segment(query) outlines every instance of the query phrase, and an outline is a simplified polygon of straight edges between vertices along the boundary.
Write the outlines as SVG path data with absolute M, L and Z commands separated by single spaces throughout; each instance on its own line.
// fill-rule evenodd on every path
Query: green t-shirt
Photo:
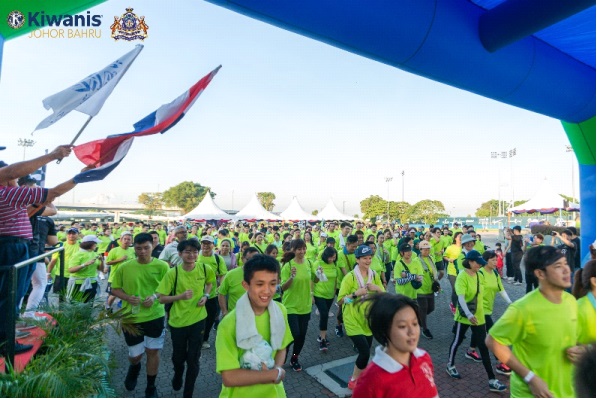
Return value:
M 102 243 L 98 244 L 97 251 L 98 253 L 103 254 L 105 253 L 108 246 L 112 241 L 109 236 L 107 236 L 103 235 L 98 237 Z
M 165 244 L 167 237 L 167 232 L 164 230 L 157 230 L 158 238 L 159 236 L 159 241 L 161 245 L 165 245 Z
M 385 271 L 385 266 L 379 256 L 373 256 L 372 259 L 370 266 L 371 269 L 381 276 Z
M 419 257 L 423 272 L 423 277 L 422 286 L 417 291 L 417 295 L 428 295 L 433 293 L 432 286 L 433 281 L 437 278 L 437 271 L 431 255 L 425 258 Z
M 370 305 L 368 304 L 363 304 L 360 298 L 349 304 L 343 304 L 342 309 L 343 319 L 347 335 L 350 336 L 362 335 L 371 336 L 372 334 L 366 318 L 366 313 Z M 360 288 L 356 277 L 354 273 L 360 270 L 356 268 L 346 275 L 342 281 L 338 296 L 339 303 L 346 295 L 350 296 Z M 385 290 L 381 281 L 379 274 L 375 273 L 372 283 L 378 286 L 383 292 Z M 363 279 L 366 283 L 366 278 Z M 369 293 L 373 293 L 371 290 Z
M 410 273 L 422 276 L 424 275 L 423 268 L 420 259 L 417 257 L 412 257 L 410 263 L 406 263 L 403 259 L 399 261 L 395 264 L 394 271 L 394 278 L 397 280 L 401 278 L 401 273 L 408 268 Z M 405 284 L 401 285 L 396 282 L 395 289 L 397 294 L 401 294 L 406 296 L 412 299 L 416 299 L 418 290 L 413 287 L 410 281 Z M 407 267 L 403 265 L 406 264 Z
M 140 264 L 136 258 L 122 263 L 113 275 L 112 288 L 119 288 L 129 295 L 136 295 L 140 297 L 142 302 L 148 297 L 156 293 L 157 288 L 169 269 L 169 265 L 165 262 L 155 258 L 151 259 L 150 263 L 146 264 Z M 164 305 L 159 303 L 157 299 L 149 309 L 141 305 L 138 314 L 131 314 L 132 322 L 139 323 L 156 319 L 165 315 Z M 125 311 L 131 311 L 131 307 L 130 303 L 126 301 L 122 301 L 122 309 Z
M 268 244 L 264 241 L 260 246 L 257 242 L 254 242 L 251 246 L 255 248 L 259 251 L 260 254 L 265 254 Z
M 92 283 L 97 281 L 97 269 L 102 264 L 100 260 L 96 259 L 94 263 L 90 265 L 85 267 L 74 273 L 70 273 L 70 277 L 73 277 L 77 279 L 75 282 L 77 284 L 81 284 L 84 282 L 81 279 L 91 278 Z M 69 260 L 68 264 L 68 268 L 79 266 L 97 257 L 98 255 L 95 251 L 79 250 L 72 255 Z
M 474 315 L 476 318 L 479 326 L 485 324 L 485 315 L 483 307 L 484 291 L 484 276 L 477 271 L 476 276 L 470 276 L 467 272 L 463 270 L 458 275 L 456 279 L 454 288 L 457 296 L 464 295 L 465 299 L 467 303 L 473 300 L 474 297 L 477 292 L 477 281 L 479 282 L 478 287 L 477 306 Z M 461 316 L 458 308 L 454 316 L 454 320 L 462 324 L 472 325 L 468 318 Z
M 578 342 L 581 344 L 595 344 L 596 338 L 596 320 L 595 299 L 590 291 L 588 294 L 577 301 L 578 313 Z
M 224 260 L 220 255 L 214 254 L 210 256 L 204 256 L 200 251 L 198 258 L 196 262 L 197 265 L 202 265 L 204 264 L 210 266 L 216 275 L 216 277 L 224 276 L 228 271 L 226 264 Z M 217 297 L 217 292 L 215 285 L 210 294 L 210 299 Z
M 431 247 L 430 254 L 433 258 L 435 262 L 439 262 L 443 260 L 444 244 L 441 239 L 441 236 L 439 240 L 438 240 L 434 237 L 433 236 L 430 240 Z
M 73 255 L 78 252 L 80 248 L 79 245 L 79 240 L 73 244 L 69 244 L 68 242 L 63 242 L 64 250 L 64 259 L 65 263 L 64 272 L 64 277 L 69 279 L 70 275 L 68 271 L 68 267 L 70 259 Z M 53 278 L 60 275 L 60 254 L 61 253 L 57 252 L 52 255 L 52 259 L 56 259 L 57 260 L 51 274 Z
M 238 300 L 246 291 L 242 285 L 242 281 L 244 280 L 244 269 L 241 267 L 237 267 L 226 274 L 222 280 L 219 288 L 218 289 L 218 294 L 228 296 L 227 306 L 229 312 L 235 309 L 236 303 Z
M 326 263 L 321 259 L 312 264 L 312 273 L 315 277 L 318 268 L 321 266 L 326 277 L 327 277 L 328 281 L 319 281 L 314 284 L 314 296 L 321 298 L 328 299 L 332 299 L 334 298 L 337 285 L 337 278 L 338 270 L 337 266 L 333 263 Z
M 193 298 L 174 301 L 168 319 L 168 324 L 173 327 L 177 328 L 189 326 L 207 318 L 207 313 L 205 306 L 196 306 L 202 298 L 205 292 L 205 285 L 212 283 L 212 290 L 216 290 L 216 281 L 215 274 L 210 267 L 195 266 L 193 270 L 189 271 L 185 270 L 182 265 L 169 269 L 156 290 L 159 294 L 170 296 L 174 287 L 176 279 L 176 290 L 173 295 L 179 295 L 188 290 L 193 290 Z M 178 278 L 176 278 L 176 273 L 178 269 Z
M 300 264 L 296 263 L 294 259 L 282 265 L 281 272 L 281 284 L 284 285 L 290 279 L 292 267 L 296 267 L 296 275 L 290 287 L 285 290 L 282 297 L 282 302 L 286 308 L 289 314 L 295 314 L 302 315 L 311 313 L 312 306 L 311 291 L 311 285 L 312 277 L 311 268 L 312 263 L 306 259 Z
M 483 254 L 485 251 L 485 245 L 482 241 L 478 240 L 477 240 L 474 245 L 473 249 L 477 251 L 481 254 Z
M 236 341 L 236 310 L 233 310 L 224 317 L 218 326 L 218 333 L 216 337 L 216 370 L 219 374 L 227 370 L 231 370 L 240 369 L 240 360 L 245 351 L 237 346 Z M 222 389 L 220 393 L 220 398 L 285 398 L 286 394 L 284 388 L 283 381 L 278 384 L 257 384 L 248 386 L 236 387 L 225 387 L 222 383 Z M 269 311 L 267 310 L 262 314 L 255 317 L 255 321 L 257 330 L 264 340 L 271 344 L 270 322 Z M 286 326 L 282 347 L 285 348 L 293 341 L 292 334 L 288 325 L 286 308 L 281 304 L 274 301 L 275 305 L 279 306 L 283 313 Z M 272 359 L 276 357 L 277 351 L 272 351 Z
M 578 337 L 577 333 L 577 306 L 576 301 L 572 295 L 566 292 L 562 292 L 562 300 L 560 304 L 555 304 L 545 298 L 539 289 L 532 291 L 510 305 L 489 331 L 490 335 L 498 342 L 503 345 L 512 346 L 512 351 L 519 361 L 543 380 L 555 397 L 575 397 L 573 382 L 574 367 L 566 355 L 567 348 L 576 345 Z M 510 387 L 511 397 L 533 397 L 528 386 L 519 375 L 513 372 L 510 378 Z
M 462 254 L 462 247 L 458 245 L 454 244 L 446 248 L 444 256 L 450 259 L 458 259 Z M 453 262 L 449 262 L 447 268 L 447 275 L 457 276 L 459 271 L 462 270 L 462 263 L 457 261 L 458 265 L 458 271 L 457 270 Z
M 126 250 L 121 247 L 116 247 L 111 249 L 105 262 L 110 262 L 123 257 L 123 256 L 127 256 L 127 259 L 121 262 L 114 264 L 110 266 L 110 274 L 108 280 L 109 283 L 112 283 L 115 273 L 122 264 L 131 259 L 135 259 L 136 255 L 133 247 L 128 247 Z
M 483 277 L 484 286 L 483 301 L 484 315 L 492 315 L 493 311 L 496 294 L 501 291 L 505 291 L 503 285 L 501 281 L 501 277 L 494 271 L 488 272 L 483 268 L 479 269 L 479 273 L 483 274 L 484 278 Z
M 307 249 L 306 253 L 305 258 L 311 260 L 309 261 L 314 262 L 317 260 L 318 254 L 318 250 L 317 246 L 309 243 L 306 243 Z
M 56 234 L 58 241 L 63 242 L 67 241 L 66 240 L 66 237 L 67 235 L 65 231 L 57 231 L 57 234 Z

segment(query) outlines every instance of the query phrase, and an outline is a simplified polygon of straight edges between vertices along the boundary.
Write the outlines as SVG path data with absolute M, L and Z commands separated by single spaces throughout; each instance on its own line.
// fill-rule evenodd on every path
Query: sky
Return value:
M 35 146 L 26 149 L 27 159 L 71 141 L 88 116 L 74 111 L 52 126 L 31 134 L 36 125 L 52 112 L 44 109 L 41 100 L 70 86 L 131 50 L 137 44 L 113 41 L 108 26 L 130 6 L 149 26 L 145 47 L 98 114 L 83 133 L 77 144 L 132 130 L 133 124 L 180 94 L 220 64 L 222 68 L 183 120 L 167 133 L 137 139 L 122 164 L 103 181 L 82 184 L 55 203 L 60 204 L 100 201 L 113 204 L 135 203 L 140 193 L 163 191 L 184 181 L 198 182 L 216 192 L 215 203 L 224 209 L 241 209 L 255 192 L 270 191 L 276 195 L 274 211 L 283 211 L 295 195 L 306 211 L 321 210 L 331 197 L 339 210 L 351 215 L 360 213 L 360 201 L 371 195 L 412 203 L 425 199 L 440 200 L 451 216 L 471 216 L 482 203 L 493 198 L 529 200 L 546 177 L 558 193 L 578 196 L 578 165 L 573 153 L 566 153 L 567 138 L 560 121 L 438 83 L 281 29 L 203 1 L 181 0 L 166 3 L 158 0 L 131 1 L 111 0 L 89 10 L 103 16 L 100 39 L 59 39 L 22 37 L 5 42 L 0 81 L 0 145 L 9 147 L 0 156 L 9 163 L 23 160 L 23 148 L 17 145 L 19 137 L 36 140 Z M 60 164 L 50 163 L 47 172 L 48 188 L 71 178 L 84 166 L 73 154 Z M 491 159 L 491 151 L 507 151 L 516 147 L 516 156 L 511 159 Z

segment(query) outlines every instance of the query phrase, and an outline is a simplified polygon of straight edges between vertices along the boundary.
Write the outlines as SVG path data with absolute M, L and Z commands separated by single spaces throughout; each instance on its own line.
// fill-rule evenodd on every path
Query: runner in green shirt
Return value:
M 96 295 L 98 286 L 97 279 L 97 271 L 101 268 L 102 262 L 102 255 L 95 252 L 97 245 L 102 242 L 94 235 L 89 235 L 84 237 L 79 246 L 81 248 L 70 257 L 68 265 L 68 270 L 70 274 L 69 283 L 68 297 L 73 300 L 88 303 L 93 301 Z
M 115 273 L 121 265 L 127 261 L 135 258 L 134 248 L 132 246 L 132 234 L 128 231 L 124 230 L 121 234 L 119 242 L 120 242 L 120 246 L 112 248 L 109 252 L 105 263 L 107 268 L 103 271 L 106 273 L 109 272 L 107 292 L 109 293 L 106 303 L 106 309 L 111 309 L 116 297 L 111 294 L 111 286 Z
M 176 392 L 183 387 L 183 375 L 186 361 L 187 369 L 184 385 L 183 398 L 193 397 L 194 386 L 199 372 L 199 362 L 207 312 L 205 306 L 211 290 L 215 288 L 215 274 L 211 268 L 206 266 L 200 267 L 196 263 L 200 247 L 197 240 L 185 240 L 178 244 L 179 257 L 183 260 L 182 265 L 171 268 L 161 281 L 156 291 L 161 304 L 172 304 L 168 320 L 172 341 L 172 360 L 174 368 L 174 376 L 172 380 L 172 387 Z
M 218 301 L 221 312 L 221 320 L 231 311 L 235 309 L 237 300 L 246 292 L 242 284 L 244 273 L 243 266 L 239 266 L 227 273 L 222 280 L 220 285 L 218 288 Z M 259 254 L 258 250 L 253 247 L 246 247 L 242 254 L 243 264 L 250 260 L 254 255 Z
M 245 264 L 242 284 L 247 292 L 238 300 L 244 311 L 237 313 L 238 308 L 231 311 L 220 323 L 216 340 L 216 371 L 222 375 L 222 389 L 219 397 L 228 398 L 256 397 L 261 398 L 286 398 L 283 382 L 285 375 L 284 364 L 287 346 L 293 341 L 287 318 L 286 308 L 280 303 L 273 300 L 280 274 L 280 266 L 276 259 L 263 255 L 257 254 Z M 249 360 L 249 355 L 262 361 L 260 365 Z
M 337 253 L 336 248 L 326 247 L 323 252 L 320 259 L 315 262 L 312 266 L 312 275 L 315 276 L 313 284 L 313 291 L 314 301 L 319 313 L 320 318 L 319 325 L 319 335 L 318 339 L 320 351 L 328 351 L 329 342 L 326 337 L 329 314 L 333 304 L 336 293 L 338 268 L 336 267 Z
M 489 331 L 486 341 L 488 346 L 501 361 L 514 371 L 510 377 L 512 397 L 575 397 L 573 382 L 574 367 L 570 357 L 574 358 L 587 350 L 582 346 L 578 346 L 577 309 L 575 298 L 565 291 L 571 284 L 571 273 L 564 254 L 553 246 L 543 246 L 529 249 L 524 256 L 525 267 L 532 271 L 539 281 L 539 287 L 513 303 Z
M 135 330 L 143 332 L 132 334 L 127 330 L 123 330 L 125 340 L 129 351 L 128 355 L 130 364 L 124 383 L 127 390 L 131 391 L 135 389 L 141 366 L 141 360 L 144 353 L 147 357 L 146 369 L 147 373 L 147 384 L 145 392 L 145 397 L 157 397 L 158 395 L 155 383 L 159 366 L 159 350 L 163 348 L 165 332 L 164 325 L 164 305 L 158 302 L 156 292 L 157 288 L 169 269 L 168 264 L 152 257 L 153 239 L 151 235 L 146 233 L 140 233 L 135 237 L 134 246 L 136 257 L 120 266 L 115 273 L 112 285 L 112 294 L 123 301 L 123 310 L 130 314 L 130 319 L 134 324 Z

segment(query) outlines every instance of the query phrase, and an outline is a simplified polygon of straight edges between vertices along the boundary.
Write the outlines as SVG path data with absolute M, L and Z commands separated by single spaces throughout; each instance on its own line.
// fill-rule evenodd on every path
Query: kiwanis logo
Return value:
M 147 31 L 149 27 L 146 23 L 143 16 L 139 17 L 133 12 L 133 8 L 126 8 L 126 13 L 122 14 L 120 18 L 118 16 L 114 16 L 114 23 L 110 26 L 111 32 L 111 37 L 116 41 L 121 39 L 126 41 L 141 40 L 143 41 L 148 35 Z
M 25 21 L 25 17 L 20 11 L 16 10 L 9 12 L 7 19 L 7 22 L 10 27 L 14 29 L 19 29 L 24 25 Z

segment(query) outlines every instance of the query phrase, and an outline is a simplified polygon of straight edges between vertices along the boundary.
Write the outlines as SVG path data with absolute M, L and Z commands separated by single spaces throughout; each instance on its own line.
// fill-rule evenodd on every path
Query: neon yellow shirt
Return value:
M 328 281 L 319 281 L 314 283 L 314 296 L 321 298 L 328 299 L 334 298 L 337 285 L 337 277 L 338 269 L 334 263 L 326 263 L 321 259 L 312 264 L 312 273 L 314 277 L 318 268 L 321 266 L 326 277 L 327 277 Z
M 236 310 L 233 310 L 224 317 L 218 326 L 218 333 L 216 336 L 216 371 L 221 374 L 223 371 L 241 369 L 240 360 L 245 351 L 244 349 L 238 347 L 236 343 Z M 283 381 L 278 384 L 257 384 L 248 386 L 236 387 L 225 387 L 222 383 L 222 389 L 220 393 L 220 398 L 285 398 L 286 394 L 284 388 Z M 263 314 L 255 316 L 255 322 L 258 333 L 271 345 L 270 319 L 268 309 Z M 287 320 L 287 310 L 281 303 L 273 302 L 283 311 L 286 327 L 282 345 L 283 348 L 287 347 L 293 340 L 292 335 Z M 278 351 L 272 351 L 272 358 L 274 358 Z
M 205 285 L 212 283 L 212 290 L 216 290 L 216 281 L 215 274 L 210 267 L 205 267 L 195 266 L 193 270 L 189 271 L 185 270 L 182 265 L 170 268 L 157 287 L 156 292 L 163 295 L 170 296 L 176 280 L 176 291 L 172 294 L 179 295 L 183 293 L 187 290 L 192 290 L 193 294 L 192 299 L 174 300 L 168 320 L 168 324 L 173 327 L 177 328 L 189 326 L 207 318 L 207 312 L 205 306 L 196 306 L 202 298 L 205 292 Z M 176 272 L 178 268 L 178 277 L 176 278 Z
M 221 256 L 214 253 L 210 256 L 204 256 L 201 251 L 196 262 L 197 265 L 201 265 L 205 264 L 211 267 L 217 277 L 224 276 L 228 271 L 226 264 L 224 260 Z M 210 294 L 210 299 L 217 297 L 217 292 L 215 285 Z M 219 263 L 216 259 L 217 256 L 219 259 Z
M 594 344 L 596 340 L 596 321 L 595 300 L 591 292 L 577 301 L 578 311 L 578 342 L 581 344 Z M 592 296 L 592 302 L 590 301 Z
M 306 259 L 300 264 L 296 263 L 294 259 L 283 265 L 281 271 L 281 284 L 283 285 L 290 279 L 292 267 L 296 267 L 296 275 L 290 287 L 285 290 L 282 296 L 282 302 L 286 308 L 289 314 L 295 314 L 302 315 L 311 313 L 312 306 L 311 291 L 311 285 L 312 277 L 311 268 L 312 263 Z
M 458 259 L 462 252 L 461 246 L 455 244 L 451 244 L 453 245 L 448 246 L 445 251 L 444 256 L 450 259 Z M 456 276 L 458 274 L 453 262 L 448 262 L 447 273 L 449 275 Z M 459 263 L 459 270 L 463 269 Z
M 483 301 L 484 315 L 492 315 L 495 301 L 496 294 L 501 291 L 505 291 L 503 285 L 501 281 L 501 277 L 494 272 L 495 271 L 487 272 L 483 267 L 479 271 L 484 277 L 484 292 Z
M 363 304 L 359 298 L 352 303 L 342 305 L 342 313 L 347 335 L 350 336 L 360 335 L 371 336 L 372 334 L 366 318 L 366 313 L 370 305 L 368 304 Z M 357 279 L 354 274 L 360 270 L 356 268 L 346 275 L 342 281 L 338 296 L 339 303 L 346 295 L 350 296 L 360 288 Z M 385 292 L 382 282 L 378 273 L 375 273 L 372 283 L 380 288 Z M 371 290 L 368 294 L 374 294 Z M 366 277 L 363 282 L 366 282 Z
M 422 265 L 418 257 L 412 257 L 410 263 L 407 263 L 403 260 L 399 261 L 395 264 L 394 271 L 394 278 L 397 279 L 401 278 L 401 272 L 406 270 L 402 262 L 404 262 L 411 274 L 423 276 L 424 274 Z M 407 282 L 406 284 L 402 285 L 396 283 L 395 288 L 397 294 L 401 294 L 413 299 L 417 299 L 417 293 L 418 289 L 416 289 L 412 286 L 411 282 Z
M 123 256 L 127 256 L 127 259 L 121 262 L 114 264 L 110 266 L 110 274 L 108 280 L 109 284 L 112 282 L 115 274 L 120 265 L 127 261 L 135 258 L 135 252 L 133 247 L 128 247 L 126 250 L 121 247 L 115 247 L 110 250 L 106 259 L 106 262 L 110 262 L 123 257 Z
M 454 288 L 457 296 L 464 295 L 465 299 L 467 303 L 473 300 L 474 297 L 477 292 L 477 279 L 478 281 L 478 291 L 476 311 L 474 313 L 479 326 L 485 324 L 485 315 L 483 307 L 484 293 L 484 276 L 477 271 L 476 276 L 471 276 L 464 270 L 459 273 L 456 279 Z M 466 324 L 471 325 L 470 319 L 460 315 L 458 308 L 454 316 L 454 320 L 462 324 Z
M 489 333 L 495 340 L 503 345 L 512 346 L 513 354 L 528 368 L 547 383 L 549 390 L 557 397 L 575 397 L 573 385 L 573 377 L 574 369 L 566 354 L 566 349 L 577 344 L 577 304 L 573 296 L 566 292 L 562 292 L 562 300 L 560 304 L 555 304 L 545 298 L 539 289 L 532 291 L 510 305 L 490 330 Z M 511 397 L 533 397 L 528 386 L 518 374 L 512 372 L 510 380 L 510 387 Z
M 218 293 L 223 295 L 227 295 L 228 297 L 227 307 L 229 312 L 235 309 L 236 304 L 238 300 L 246 291 L 242 285 L 242 281 L 244 280 L 244 269 L 241 267 L 237 267 L 226 274 L 222 280 L 219 288 L 218 289 Z
M 79 244 L 79 240 L 73 244 L 69 244 L 68 242 L 63 242 L 64 250 L 64 261 L 65 259 L 64 276 L 65 278 L 69 278 L 70 274 L 68 271 L 68 267 L 70 258 L 80 249 Z M 56 259 L 57 260 L 51 274 L 53 278 L 60 275 L 60 254 L 61 253 L 57 252 L 52 255 L 52 259 Z
M 90 265 L 85 267 L 74 273 L 70 273 L 70 277 L 78 278 L 75 282 L 77 284 L 82 284 L 84 281 L 79 279 L 91 278 L 91 282 L 97 282 L 97 268 L 101 265 L 101 261 L 96 259 L 94 263 Z M 72 255 L 69 260 L 68 264 L 68 268 L 79 266 L 97 257 L 98 253 L 92 251 L 80 250 Z

